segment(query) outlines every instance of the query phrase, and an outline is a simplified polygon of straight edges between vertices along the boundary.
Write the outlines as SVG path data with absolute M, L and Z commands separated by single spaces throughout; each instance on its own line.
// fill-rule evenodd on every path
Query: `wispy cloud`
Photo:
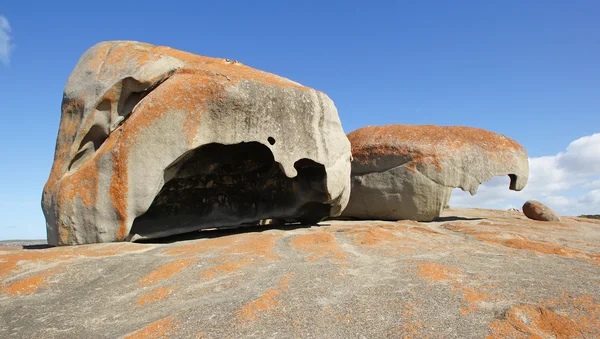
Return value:
M 0 62 L 7 64 L 10 62 L 10 55 L 14 47 L 12 41 L 10 33 L 11 33 L 11 27 L 6 17 L 0 15 Z
M 455 190 L 449 205 L 456 207 L 470 207 L 503 208 L 507 206 L 520 208 L 525 201 L 531 199 L 539 200 L 557 211 L 560 215 L 600 214 L 600 133 L 586 136 L 572 142 L 564 151 L 552 156 L 529 158 L 530 172 L 529 182 L 521 192 L 508 191 L 508 185 L 509 181 L 508 177 L 497 177 L 482 185 L 478 191 L 477 195 L 472 197 L 467 193 Z

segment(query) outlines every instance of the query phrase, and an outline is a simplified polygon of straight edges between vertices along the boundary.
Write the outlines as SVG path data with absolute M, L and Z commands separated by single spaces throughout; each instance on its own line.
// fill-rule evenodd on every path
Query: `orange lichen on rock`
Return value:
M 247 234 L 238 234 L 208 239 L 198 242 L 188 243 L 175 247 L 170 248 L 162 252 L 163 254 L 184 257 L 194 256 L 201 254 L 215 251 L 221 254 L 234 254 L 257 259 L 274 260 L 280 257 L 273 252 L 276 245 L 276 240 L 282 235 L 274 234 L 266 234 L 262 233 L 256 234 Z
M 184 257 L 187 256 L 192 256 L 230 247 L 237 241 L 238 241 L 238 237 L 245 235 L 231 235 L 198 241 L 191 242 L 180 245 L 165 250 L 161 253 L 167 255 L 180 256 Z
M 170 316 L 154 322 L 139 330 L 123 338 L 126 339 L 164 339 L 168 338 L 175 333 L 176 329 L 178 325 L 174 320 L 174 316 Z
M 379 227 L 356 227 L 351 229 L 346 233 L 352 237 L 353 237 L 353 241 L 358 245 L 375 246 L 379 245 L 383 243 L 394 242 L 396 243 L 402 240 L 396 235 L 391 230 Z
M 313 90 L 285 78 L 246 66 L 236 61 L 200 56 L 163 46 L 157 46 L 131 41 L 108 41 L 97 44 L 86 52 L 70 76 L 64 92 L 61 117 L 53 166 L 43 194 L 43 206 L 46 217 L 52 224 L 49 240 L 51 244 L 74 244 L 125 240 L 138 211 L 147 207 L 135 205 L 140 201 L 131 196 L 132 186 L 136 186 L 135 155 L 141 140 L 153 139 L 156 128 L 161 128 L 161 121 L 168 119 L 171 128 L 182 133 L 168 133 L 178 140 L 172 148 L 183 152 L 200 147 L 197 139 L 200 126 L 209 114 L 217 114 L 210 107 L 223 104 L 230 96 L 229 90 L 234 86 L 241 87 L 248 84 L 265 88 L 277 87 L 304 91 Z M 101 239 L 80 236 L 82 230 L 89 231 L 90 226 L 81 227 L 94 212 L 112 223 L 110 237 L 103 230 Z M 111 185 L 98 185 L 101 177 L 98 172 L 112 172 Z M 107 194 L 113 204 L 101 204 L 95 200 Z
M 237 313 L 239 320 L 254 320 L 261 312 L 272 312 L 273 308 L 279 304 L 278 297 L 281 293 L 285 292 L 288 288 L 289 279 L 293 276 L 293 273 L 288 273 L 280 279 L 280 281 L 277 287 L 269 289 L 264 292 L 255 300 L 243 306 Z
M 299 88 L 305 88 L 292 82 L 271 74 L 253 69 L 242 65 L 232 65 L 220 59 L 199 56 L 165 47 L 151 47 L 143 56 L 151 56 L 156 60 L 162 53 L 179 58 L 188 63 L 183 69 L 165 81 L 165 86 L 160 86 L 154 89 L 153 96 L 142 102 L 135 110 L 143 113 L 137 114 L 131 114 L 128 123 L 115 133 L 111 134 L 108 139 L 123 138 L 113 149 L 113 175 L 110 191 L 111 200 L 117 212 L 120 216 L 120 226 L 116 239 L 121 240 L 126 239 L 128 228 L 127 212 L 128 176 L 128 160 L 131 146 L 136 144 L 136 140 L 153 122 L 171 111 L 179 111 L 186 112 L 184 127 L 184 132 L 187 136 L 189 145 L 193 143 L 206 104 L 219 99 L 223 95 L 225 86 L 230 86 L 234 84 L 225 79 L 246 80 L 256 80 L 270 85 L 289 86 Z M 125 57 L 131 58 L 131 55 L 124 55 L 120 58 L 114 56 L 131 51 L 124 47 L 118 52 L 111 50 L 111 62 L 117 63 Z M 90 191 L 89 195 L 96 195 L 96 189 L 86 189 Z M 139 58 L 138 62 L 147 62 L 147 58 Z
M 30 294 L 34 293 L 41 287 L 45 286 L 46 275 L 37 275 L 32 277 L 22 280 L 12 284 L 7 287 L 0 289 L 0 292 L 12 295 L 17 295 Z
M 58 247 L 40 250 L 25 250 L 13 251 L 6 253 L 0 253 L 0 277 L 6 276 L 19 269 L 19 266 L 34 263 L 54 263 L 72 260 L 73 259 L 83 257 L 91 258 L 96 257 L 103 257 L 119 255 L 135 252 L 147 249 L 148 245 L 128 243 L 122 243 L 116 244 L 87 245 L 74 247 Z
M 257 258 L 263 258 L 269 260 L 274 260 L 280 258 L 273 251 L 276 245 L 276 240 L 282 236 L 278 234 L 250 234 L 241 238 L 230 247 L 221 251 L 221 253 L 228 254 L 240 254 Z
M 455 280 L 451 275 L 459 275 L 462 273 L 459 269 L 442 265 L 440 264 L 425 262 L 417 262 L 418 273 L 421 278 L 430 282 L 435 282 L 443 280 Z
M 128 150 L 121 150 L 121 143 L 120 143 L 112 153 L 112 174 L 111 185 L 109 191 L 109 196 L 115 210 L 119 216 L 119 228 L 116 235 L 116 239 L 121 240 L 125 240 L 127 233 L 127 196 L 128 192 L 127 187 L 128 169 L 127 154 Z M 117 140 L 121 135 L 122 131 L 118 131 L 110 136 L 113 140 Z
M 451 291 L 461 294 L 463 297 L 463 301 L 468 305 L 461 308 L 461 312 L 463 315 L 477 310 L 480 303 L 488 301 L 499 300 L 500 297 L 480 291 L 472 286 L 466 285 L 462 282 L 464 278 L 462 275 L 462 271 L 456 268 L 428 262 L 416 262 L 417 270 L 420 278 L 431 283 L 446 281 L 451 282 L 453 286 Z
M 354 226 L 349 228 L 345 233 L 352 239 L 353 243 L 359 246 L 365 246 L 368 250 L 383 251 L 389 256 L 393 256 L 414 253 L 415 249 L 420 242 L 414 238 L 407 235 L 404 231 L 411 229 L 403 226 L 391 225 L 375 225 L 373 226 Z
M 36 293 L 39 289 L 45 287 L 48 283 L 47 279 L 56 274 L 60 271 L 60 265 L 54 268 L 44 271 L 43 273 L 35 275 L 31 277 L 14 282 L 0 288 L 0 293 L 5 293 L 11 295 L 24 295 Z M 2 284 L 1 286 L 6 284 Z
M 159 287 L 146 294 L 145 294 L 138 298 L 137 303 L 138 306 L 143 306 L 143 305 L 152 303 L 165 299 L 174 291 L 174 287 Z
M 402 313 L 402 318 L 403 322 L 402 326 L 404 330 L 405 334 L 404 338 L 412 338 L 413 335 L 415 339 L 421 335 L 420 331 L 425 327 L 422 322 L 415 320 L 414 309 L 416 306 L 414 302 L 412 302 L 405 305 L 405 309 Z
M 44 187 L 44 192 L 48 192 L 55 189 L 59 179 L 66 172 L 70 155 L 71 147 L 79 126 L 81 115 L 85 105 L 84 100 L 70 100 L 62 102 L 62 117 L 60 122 L 59 131 L 55 153 L 55 159 L 47 182 Z
M 477 226 L 466 224 L 456 223 L 449 223 L 442 225 L 446 229 L 474 236 L 476 238 L 481 241 L 489 244 L 498 245 L 515 249 L 524 250 L 529 250 L 543 254 L 552 254 L 566 257 L 583 259 L 593 264 L 600 265 L 600 254 L 593 253 L 570 247 L 565 246 L 555 243 L 543 241 L 534 241 L 522 235 L 509 232 L 502 232 L 480 231 L 476 229 Z
M 215 250 L 220 254 L 227 254 L 225 256 L 212 260 L 221 264 L 201 272 L 201 276 L 205 279 L 212 279 L 224 274 L 231 273 L 264 260 L 275 260 L 280 257 L 273 252 L 276 244 L 276 239 L 282 235 L 268 234 L 259 233 L 261 234 L 240 234 L 232 236 L 212 239 L 198 243 L 194 247 L 187 245 L 169 250 L 165 252 L 166 254 L 185 255 L 190 255 Z M 243 256 L 243 259 L 238 259 L 234 256 Z
M 576 297 L 572 296 L 565 292 L 563 292 L 562 296 L 551 300 L 540 302 L 546 307 L 550 309 L 557 309 L 568 310 L 568 315 L 577 325 L 576 329 L 584 333 L 588 337 L 592 338 L 600 337 L 600 306 L 598 296 L 584 295 Z
M 237 62 L 225 59 L 202 56 L 197 55 L 163 46 L 156 46 L 151 50 L 154 52 L 171 56 L 187 63 L 185 68 L 193 71 L 202 70 L 224 78 L 234 84 L 243 80 L 250 81 L 254 81 L 273 86 L 297 88 L 298 89 L 307 89 L 304 86 L 273 74 L 255 69 Z
M 463 300 L 469 305 L 461 307 L 461 313 L 464 315 L 474 311 L 478 309 L 478 305 L 483 302 L 487 302 L 502 299 L 498 296 L 482 292 L 470 286 L 458 286 L 458 288 L 464 295 Z
M 96 163 L 92 162 L 86 162 L 77 171 L 72 173 L 70 178 L 65 183 L 61 190 L 65 194 L 60 194 L 60 202 L 64 203 L 75 198 L 75 196 L 79 196 L 87 208 L 91 207 L 96 204 L 96 194 L 98 182 L 98 168 Z
M 460 126 L 410 125 L 393 124 L 385 126 L 368 126 L 349 133 L 348 137 L 352 146 L 352 153 L 354 158 L 361 162 L 369 162 L 378 156 L 389 155 L 405 156 L 412 160 L 408 167 L 414 169 L 415 164 L 424 164 L 436 166 L 441 171 L 441 165 L 440 158 L 450 156 L 457 152 L 462 152 L 468 147 L 476 147 L 491 157 L 498 157 L 501 151 L 523 150 L 523 147 L 513 140 L 498 134 L 480 129 Z M 445 149 L 444 154 L 438 153 L 440 148 Z
M 213 279 L 218 276 L 238 271 L 245 267 L 249 266 L 249 265 L 253 264 L 253 260 L 246 259 L 246 260 L 237 261 L 233 262 L 228 262 L 206 270 L 200 274 L 205 279 Z
M 486 339 L 515 338 L 552 338 L 563 339 L 583 337 L 580 326 L 576 321 L 542 306 L 528 305 L 520 305 L 510 308 L 505 315 L 505 319 L 497 319 L 489 325 L 492 333 Z
M 299 235 L 293 238 L 291 242 L 291 245 L 300 251 L 312 255 L 307 259 L 310 261 L 314 261 L 326 257 L 332 257 L 336 260 L 343 260 L 347 255 L 341 251 L 333 235 L 328 233 L 308 233 L 310 234 Z
M 98 191 L 99 166 L 97 162 L 90 158 L 82 164 L 76 171 L 64 175 L 68 166 L 68 162 L 63 165 L 54 165 L 48 182 L 52 185 L 47 184 L 44 189 L 44 195 L 50 194 L 50 189 L 56 189 L 56 199 L 55 203 L 61 208 L 73 207 L 73 202 L 76 196 L 80 197 L 86 208 L 94 208 Z M 65 225 L 60 218 L 57 225 L 60 243 L 67 243 L 73 239 L 68 239 L 72 234 L 70 225 Z M 101 159 L 103 154 L 110 152 L 118 140 L 118 132 L 104 142 L 103 147 L 98 150 L 94 159 Z M 57 183 L 60 178 L 53 178 L 53 176 L 58 174 L 54 173 L 54 166 L 63 166 L 61 175 L 64 176 L 56 188 Z M 65 159 L 73 158 L 73 149 Z M 64 146 L 57 143 L 57 149 Z
M 143 278 L 139 280 L 138 284 L 144 286 L 148 286 L 160 281 L 167 279 L 171 277 L 180 273 L 180 271 L 198 261 L 198 259 L 180 259 L 163 265 L 148 274 Z

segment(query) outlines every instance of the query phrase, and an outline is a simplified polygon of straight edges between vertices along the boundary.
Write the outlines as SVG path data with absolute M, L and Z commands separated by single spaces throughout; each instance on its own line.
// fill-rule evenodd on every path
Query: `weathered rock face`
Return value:
M 560 219 L 553 210 L 538 201 L 534 200 L 528 200 L 522 207 L 524 215 L 531 219 L 535 220 L 544 221 L 560 221 Z
M 272 74 L 253 69 L 235 61 L 198 56 L 169 48 L 134 42 L 101 42 L 84 53 L 71 75 L 65 88 L 54 163 L 43 193 L 42 204 L 47 223 L 49 244 L 77 244 L 126 240 L 134 236 L 155 237 L 212 227 L 236 225 L 272 218 L 310 222 L 340 213 L 347 203 L 350 186 L 350 145 L 342 129 L 335 105 L 325 94 Z
M 504 136 L 480 129 L 456 126 L 445 126 L 424 125 L 420 126 L 400 125 L 368 126 L 348 134 L 354 159 L 352 163 L 352 191 L 349 203 L 342 215 L 346 217 L 382 219 L 389 220 L 409 219 L 420 221 L 428 221 L 438 217 L 450 198 L 452 189 L 457 187 L 474 195 L 481 183 L 495 176 L 508 175 L 511 180 L 509 189 L 519 191 L 526 185 L 528 177 L 528 160 L 526 150 L 514 141 Z

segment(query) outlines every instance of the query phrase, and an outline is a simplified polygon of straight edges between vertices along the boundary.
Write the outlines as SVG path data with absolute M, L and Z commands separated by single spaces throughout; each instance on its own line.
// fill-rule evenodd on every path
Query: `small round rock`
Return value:
M 560 219 L 556 213 L 548 207 L 538 201 L 534 200 L 530 200 L 524 203 L 522 208 L 524 215 L 531 219 L 535 220 L 544 221 L 560 221 Z

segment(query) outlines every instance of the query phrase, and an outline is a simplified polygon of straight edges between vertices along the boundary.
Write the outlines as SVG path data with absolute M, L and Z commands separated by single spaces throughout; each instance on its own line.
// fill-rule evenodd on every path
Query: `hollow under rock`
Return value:
M 165 170 L 165 183 L 146 213 L 135 219 L 129 237 L 141 238 L 152 237 L 216 227 L 235 226 L 245 224 L 259 224 L 261 220 L 272 219 L 288 222 L 315 223 L 329 216 L 331 205 L 322 202 L 328 201 L 326 186 L 326 174 L 324 166 L 308 159 L 301 159 L 293 165 L 299 174 L 293 178 L 288 178 L 284 173 L 267 146 L 257 142 L 250 142 L 231 145 L 213 143 L 202 146 L 187 153 Z

